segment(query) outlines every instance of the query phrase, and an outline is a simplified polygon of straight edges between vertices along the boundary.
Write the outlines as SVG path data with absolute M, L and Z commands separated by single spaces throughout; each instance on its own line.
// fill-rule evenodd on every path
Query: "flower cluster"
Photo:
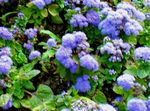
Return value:
M 67 68 L 73 73 L 77 70 L 77 65 L 75 61 L 71 58 L 72 56 L 72 55 L 73 50 L 77 50 L 74 52 L 77 52 L 79 57 L 80 57 L 80 64 L 81 66 L 86 68 L 90 70 L 96 71 L 98 68 L 98 64 L 96 60 L 90 55 L 88 53 L 89 44 L 90 43 L 86 42 L 87 38 L 85 34 L 85 33 L 78 31 L 79 32 L 75 32 L 72 34 L 69 33 L 64 35 L 62 38 L 62 45 L 57 51 L 55 55 L 56 55 L 56 59 Z
M 51 38 L 49 40 L 48 38 L 47 44 L 49 48 L 55 47 L 57 44 L 55 39 Z
M 98 8 L 100 7 L 100 0 L 83 0 L 83 4 L 88 7 L 91 8 L 89 7 Z
M 32 60 L 41 56 L 41 53 L 39 51 L 35 50 L 36 51 L 31 51 L 31 53 L 29 55 L 29 60 Z
M 136 36 L 140 34 L 138 33 L 143 30 L 142 26 L 135 20 L 131 19 L 129 21 L 125 23 L 124 27 L 124 31 L 126 35 L 132 35 L 132 34 Z
M 54 0 L 33 0 L 32 2 L 35 6 L 39 7 L 37 8 L 41 10 L 42 9 L 47 5 L 51 4 Z
M 13 38 L 13 34 L 6 28 L 4 27 L 0 27 L 0 37 L 5 40 L 11 40 Z
M 121 62 L 121 61 L 123 58 L 123 53 L 128 54 L 130 50 L 130 45 L 127 43 L 123 43 L 123 40 L 121 39 L 114 39 L 116 40 L 112 40 L 112 42 L 107 42 L 103 47 L 102 46 L 100 50 L 101 54 L 104 54 L 106 51 L 108 55 L 110 55 L 109 61 L 114 62 L 119 61 L 117 62 Z
M 131 17 L 134 17 L 138 19 L 143 21 L 144 19 L 145 21 L 145 17 L 144 13 L 143 13 L 138 10 L 133 6 L 129 3 L 127 2 L 122 2 L 117 5 L 117 9 L 121 9 L 126 10 Z
M 97 71 L 99 68 L 98 62 L 90 55 L 88 54 L 86 55 L 81 57 L 80 60 L 80 65 L 85 68 L 89 70 Z
M 70 25 L 73 27 L 80 27 L 81 28 L 89 26 L 88 25 L 88 20 L 85 18 L 87 17 L 85 17 L 81 14 L 75 14 L 77 15 L 73 15 L 70 21 Z
M 28 50 L 31 50 L 33 46 L 33 44 L 29 39 L 26 44 L 25 42 L 23 46 L 23 47 Z
M 99 107 L 100 107 L 100 111 L 117 111 L 112 105 L 106 104 L 100 104 Z
M 10 101 L 6 102 L 8 103 L 6 104 L 2 107 L 3 110 L 7 110 L 13 106 L 12 102 L 12 98 L 8 100 Z
M 95 26 L 99 26 L 98 25 L 100 22 L 100 18 L 98 13 L 94 10 L 90 10 L 86 13 L 86 17 L 88 22 L 89 23 Z
M 144 5 L 146 6 L 150 6 L 150 0 L 144 0 Z
M 88 75 L 84 75 L 82 76 L 77 78 L 76 80 L 75 89 L 79 91 L 80 92 L 86 92 L 90 90 L 91 88 L 90 83 L 88 79 L 89 79 L 89 76 Z
M 99 23 L 98 27 L 101 31 L 102 34 L 106 34 L 110 36 L 112 38 L 118 37 L 121 31 L 123 30 L 127 35 L 131 35 L 132 34 L 136 36 L 140 33 L 139 32 L 143 30 L 142 26 L 137 21 L 132 18 L 133 15 L 137 18 L 141 20 L 145 20 L 145 15 L 141 12 L 137 10 L 136 9 L 136 8 L 131 5 L 129 4 L 129 5 L 131 8 L 128 7 L 127 8 L 128 4 L 129 3 L 125 3 L 124 2 L 117 5 L 117 9 L 116 11 L 112 10 L 113 9 L 109 7 L 103 8 L 104 9 L 100 12 L 102 12 L 102 14 L 106 15 L 106 17 L 103 21 Z M 133 13 L 133 9 L 134 7 L 136 12 Z
M 71 104 L 71 111 L 101 111 L 98 104 L 95 103 L 95 102 L 88 99 L 81 98 L 75 101 Z M 103 111 L 103 110 L 102 109 L 102 111 Z
M 9 1 L 7 0 L 0 0 L 0 5 L 4 3 L 7 3 Z
M 110 75 L 112 75 L 116 74 L 116 71 L 114 69 L 110 69 L 109 72 Z
M 127 109 L 130 111 L 150 111 L 148 110 L 147 109 L 145 102 L 141 99 L 137 98 L 136 98 L 132 98 L 134 99 L 130 99 L 127 104 Z
M 13 62 L 9 56 L 10 56 L 11 52 L 10 53 L 10 48 L 9 47 L 5 47 L 0 49 L 1 50 L 0 53 L 0 74 L 7 74 L 11 68 L 11 67 L 13 63 Z
M 137 60 L 141 59 L 145 61 L 146 61 L 150 60 L 150 48 L 148 47 L 140 47 L 136 48 L 134 52 L 134 56 L 135 60 Z
M 25 34 L 28 38 L 29 39 L 30 39 L 34 38 L 37 34 L 37 31 L 39 31 L 35 28 L 31 29 L 33 28 L 28 28 L 30 29 L 26 29 Z
M 134 83 L 135 79 L 134 76 L 128 74 L 124 74 L 120 76 L 117 78 L 117 84 L 122 87 L 126 90 L 130 90 L 130 88 L 134 86 L 135 82 Z

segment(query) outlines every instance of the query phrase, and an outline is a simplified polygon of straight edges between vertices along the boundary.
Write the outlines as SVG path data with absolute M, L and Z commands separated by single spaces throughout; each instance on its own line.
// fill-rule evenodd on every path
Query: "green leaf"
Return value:
M 21 107 L 21 103 L 20 103 L 19 99 L 13 99 L 13 106 L 16 108 L 20 108 Z
M 61 40 L 59 37 L 52 32 L 48 30 L 41 30 L 40 33 L 42 34 L 46 34 L 60 42 Z
M 53 93 L 50 87 L 46 86 L 47 85 L 40 84 L 36 92 L 36 96 L 39 98 L 44 101 L 45 100 L 47 100 L 51 98 L 52 96 L 53 98 Z
M 0 106 L 2 106 L 6 105 L 9 100 L 10 100 L 11 96 L 10 94 L 4 94 L 0 96 Z
M 53 57 L 55 55 L 55 51 L 53 50 L 47 50 L 47 51 L 43 53 L 42 58 L 44 60 L 49 60 L 49 58 Z
M 48 12 L 46 8 L 45 7 L 42 11 L 41 9 L 41 14 L 43 17 L 47 17 L 48 16 Z
M 150 72 L 145 70 L 146 69 L 138 69 L 137 72 L 137 76 L 142 79 L 148 76 L 149 74 L 150 76 Z
M 19 53 L 18 55 L 15 55 L 15 59 L 18 64 L 20 64 L 27 63 L 27 59 L 24 53 L 20 52 Z
M 22 78 L 29 80 L 31 79 L 40 73 L 40 70 L 31 70 L 31 71 L 22 75 L 23 77 Z
M 61 8 L 64 8 L 64 0 L 58 0 L 58 3 Z
M 63 21 L 59 15 L 54 16 L 50 17 L 52 18 L 53 23 L 58 24 L 62 24 L 63 22 Z
M 59 11 L 58 10 L 59 6 L 56 4 L 51 4 L 53 5 L 49 5 L 48 8 L 49 13 L 53 16 L 59 15 Z
M 115 86 L 114 85 L 113 90 L 116 94 L 118 94 L 122 95 L 124 92 L 123 88 L 119 86 Z
M 106 103 L 107 101 L 107 100 L 103 92 L 99 91 L 98 90 L 93 98 L 93 100 L 97 102 L 98 103 Z
M 28 90 L 35 90 L 33 83 L 30 81 L 23 81 L 23 87 Z
M 19 72 L 21 73 L 28 72 L 32 70 L 34 66 L 37 62 L 38 61 L 34 60 L 30 63 L 26 64 L 22 67 L 20 68 Z

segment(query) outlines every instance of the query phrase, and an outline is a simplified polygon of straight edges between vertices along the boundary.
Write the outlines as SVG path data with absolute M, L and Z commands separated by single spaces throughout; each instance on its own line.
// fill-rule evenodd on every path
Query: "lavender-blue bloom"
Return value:
M 100 2 L 99 6 L 100 10 L 105 9 L 103 8 L 108 8 L 109 6 L 107 2 Z
M 62 38 L 62 46 L 70 48 L 74 48 L 77 47 L 76 41 L 75 40 L 75 36 L 73 34 L 67 33 L 69 34 L 65 34 Z
M 149 22 L 150 22 L 150 13 L 145 13 L 145 15 Z
M 117 5 L 117 9 L 122 9 L 126 10 L 131 17 L 134 17 L 138 19 L 143 21 L 144 19 L 145 21 L 145 15 L 143 13 L 138 10 L 133 6 L 129 3 L 127 2 L 122 2 Z
M 91 87 L 90 83 L 88 79 L 89 79 L 89 76 L 88 75 L 84 75 L 82 76 L 77 78 L 76 80 L 75 89 L 79 91 L 80 92 L 86 92 L 90 90 L 91 88 Z
M 12 99 L 10 99 L 7 103 L 7 104 L 2 107 L 3 110 L 7 110 L 13 106 L 12 101 Z
M 50 38 L 49 40 L 48 38 L 47 44 L 49 48 L 55 47 L 57 44 L 56 40 L 52 38 Z
M 140 47 L 136 48 L 134 52 L 134 56 L 135 60 L 137 60 L 141 59 L 145 61 L 146 61 L 150 60 L 150 48 L 148 47 Z
M 114 69 L 110 69 L 109 72 L 110 75 L 116 74 L 116 71 Z
M 13 34 L 6 28 L 4 27 L 0 27 L 0 37 L 5 40 L 11 40 L 13 38 Z
M 0 74 L 7 74 L 11 68 L 11 65 L 7 63 L 3 62 L 0 62 Z
M 21 19 L 24 17 L 24 14 L 20 12 L 18 14 L 18 18 Z
M 99 68 L 98 62 L 90 55 L 88 54 L 89 55 L 82 56 L 80 59 L 80 65 L 85 68 L 90 70 L 97 71 Z
M 150 97 L 146 102 L 147 107 L 147 111 L 150 111 Z
M 9 1 L 7 0 L 0 0 L 0 4 L 7 3 Z
M 23 47 L 27 49 L 27 50 L 31 50 L 33 46 L 33 43 L 32 42 L 28 40 L 27 43 L 24 43 Z
M 98 13 L 94 10 L 90 10 L 86 13 L 86 17 L 89 23 L 95 26 L 99 26 L 98 25 L 100 22 L 100 18 Z
M 104 46 L 103 47 L 102 46 L 100 50 L 101 54 L 104 54 L 105 52 L 109 55 L 110 55 L 109 61 L 114 62 L 119 61 L 117 62 L 121 62 L 121 61 L 123 57 L 123 51 L 125 54 L 129 54 L 130 50 L 130 45 L 127 43 L 123 43 L 123 40 L 121 39 L 115 39 L 113 40 L 111 41 L 113 42 L 106 42 Z
M 130 20 L 126 23 L 125 22 L 124 31 L 126 34 L 127 35 L 131 35 L 132 34 L 136 36 L 140 34 L 138 33 L 143 30 L 142 26 L 139 24 L 140 23 L 135 20 L 132 19 Z
M 73 32 L 73 36 L 74 34 L 76 44 L 78 44 L 78 45 L 82 42 L 87 40 L 86 34 L 84 32 L 78 31 L 77 32 Z
M 143 100 L 136 98 L 132 98 L 134 99 L 130 99 L 127 103 L 127 109 L 130 111 L 148 111 L 145 103 Z
M 114 100 L 115 102 L 119 102 L 123 99 L 122 96 L 117 96 Z
M 126 90 L 128 90 L 132 87 L 134 86 L 135 82 L 134 83 L 135 79 L 134 76 L 128 74 L 124 74 L 120 76 L 117 78 L 117 84 L 122 87 Z
M 11 51 L 9 50 L 12 50 L 8 47 L 3 47 L 5 48 L 1 48 L 0 51 L 0 56 L 5 55 L 10 56 L 11 55 Z
M 116 111 L 116 110 L 112 105 L 108 104 L 100 104 L 99 107 L 100 107 L 100 111 Z
M 54 0 L 44 0 L 45 4 L 47 4 L 47 5 L 52 3 Z
M 66 48 L 62 46 L 57 50 L 57 52 L 55 54 L 56 59 L 62 64 L 65 65 L 63 66 L 69 69 L 71 69 L 69 70 L 73 73 L 75 73 L 75 71 L 76 71 L 78 67 L 74 60 L 71 58 L 72 54 L 72 50 L 70 48 Z
M 83 4 L 88 7 L 99 8 L 100 6 L 100 0 L 83 0 Z
M 3 63 L 9 64 L 11 66 L 13 63 L 12 59 L 8 56 L 7 55 L 4 55 L 0 56 L 0 62 Z
M 43 9 L 46 4 L 45 4 L 44 0 L 33 0 L 32 2 L 36 7 L 37 5 L 38 9 L 41 9 L 39 10 Z
M 31 28 L 27 29 L 26 28 L 25 35 L 27 35 L 28 39 L 32 39 L 33 38 L 37 35 L 37 31 L 39 31 L 35 28 L 33 29 Z
M 86 18 L 87 17 L 85 17 L 81 14 L 75 14 L 77 15 L 73 15 L 70 21 L 71 26 L 74 27 L 81 27 L 79 28 L 87 27 L 88 26 L 88 22 Z
M 149 7 L 150 5 L 150 0 L 144 0 L 144 5 Z
M 29 55 L 29 60 L 32 60 L 41 56 L 41 53 L 39 51 L 35 50 L 36 51 L 31 51 L 31 53 Z

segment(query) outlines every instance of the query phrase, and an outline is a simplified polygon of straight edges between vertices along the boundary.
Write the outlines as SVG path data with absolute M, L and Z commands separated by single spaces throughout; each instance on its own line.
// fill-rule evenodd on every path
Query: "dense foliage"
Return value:
M 84 0 L 4 0 L 0 0 L 0 104 L 1 110 L 17 111 L 18 108 L 21 111 L 102 111 L 150 111 L 150 0 Z

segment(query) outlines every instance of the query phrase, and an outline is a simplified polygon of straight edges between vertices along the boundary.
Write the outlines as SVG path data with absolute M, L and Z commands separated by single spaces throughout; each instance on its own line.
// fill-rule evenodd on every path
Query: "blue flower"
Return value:
M 49 48 L 55 47 L 57 44 L 55 39 L 51 38 L 49 40 L 48 38 L 47 44 Z
M 126 90 L 130 90 L 130 88 L 134 86 L 135 82 L 134 83 L 135 79 L 134 76 L 128 74 L 124 74 L 120 76 L 117 78 L 117 84 L 122 87 Z
M 3 47 L 5 48 L 1 48 L 0 51 L 0 56 L 5 55 L 10 56 L 11 54 L 10 48 L 8 47 Z
M 76 41 L 74 35 L 72 34 L 68 34 L 70 33 L 66 34 L 62 37 L 62 46 L 73 49 L 73 48 L 77 47 Z
M 150 111 L 150 97 L 146 102 L 147 107 L 147 111 Z
M 89 79 L 89 76 L 85 75 L 82 76 L 77 78 L 76 80 L 75 89 L 79 91 L 80 92 L 86 92 L 90 90 L 91 88 L 90 83 L 88 79 Z
M 28 40 L 27 43 L 24 43 L 23 47 L 27 49 L 27 50 L 31 50 L 33 46 L 33 43 L 32 42 Z
M 87 27 L 88 26 L 88 22 L 86 18 L 87 17 L 85 17 L 81 14 L 75 14 L 77 15 L 73 15 L 70 21 L 70 25 L 73 27 L 81 27 L 79 28 Z
M 98 25 L 100 22 L 100 18 L 98 13 L 94 10 L 90 10 L 86 13 L 86 17 L 89 23 L 95 26 L 99 26 Z
M 88 54 L 89 55 L 82 56 L 80 59 L 80 65 L 85 68 L 90 70 L 97 71 L 99 68 L 98 62 L 90 55 Z
M 83 4 L 88 7 L 99 8 L 100 6 L 100 0 L 83 0 Z
M 4 27 L 0 27 L 0 37 L 5 40 L 11 40 L 13 38 L 13 34 L 6 28 Z
M 99 105 L 100 107 L 100 111 L 116 111 L 116 110 L 112 105 L 106 104 L 101 104 Z
M 32 2 L 36 7 L 37 5 L 38 9 L 41 9 L 39 10 L 43 9 L 46 4 L 45 3 L 43 0 L 33 0 Z
M 35 28 L 33 29 L 31 28 L 27 29 L 26 28 L 25 35 L 27 35 L 28 39 L 32 39 L 33 38 L 37 35 L 37 31 L 39 31 Z
M 142 27 L 136 20 L 130 19 L 129 21 L 125 23 L 124 30 L 124 31 L 126 34 L 127 35 L 131 35 L 132 34 L 136 36 L 139 35 L 139 32 L 144 30 L 143 29 Z
M 36 51 L 31 51 L 31 53 L 29 55 L 29 60 L 32 60 L 41 56 L 41 53 L 39 51 L 35 50 Z
M 11 68 L 11 64 L 10 66 L 9 64 L 4 62 L 0 62 L 0 74 L 7 74 Z
M 144 5 L 149 7 L 150 5 L 150 0 L 144 0 Z
M 130 111 L 148 111 L 145 103 L 143 100 L 136 98 L 132 98 L 134 99 L 129 100 L 127 104 L 127 109 Z
M 141 59 L 145 61 L 146 61 L 150 60 L 150 48 L 148 47 L 140 47 L 136 48 L 134 52 L 134 56 L 135 60 L 139 60 Z
M 12 97 L 7 103 L 6 105 L 2 106 L 3 111 L 4 110 L 7 110 L 13 106 L 12 101 Z
M 52 3 L 54 0 L 44 0 L 45 4 L 47 4 L 47 5 Z

